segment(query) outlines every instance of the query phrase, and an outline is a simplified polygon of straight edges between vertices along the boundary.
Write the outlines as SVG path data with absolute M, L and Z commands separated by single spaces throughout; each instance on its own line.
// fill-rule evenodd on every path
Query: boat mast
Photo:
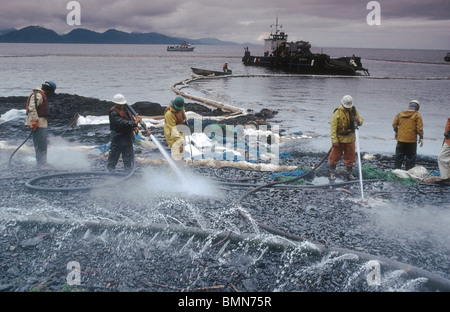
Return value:
M 280 32 L 278 26 L 282 29 L 282 25 L 278 25 L 278 18 L 277 16 L 276 20 L 275 29 L 275 35 L 272 31 L 269 37 L 270 38 L 265 39 L 265 56 L 273 55 L 277 55 L 277 51 L 281 44 L 287 42 L 287 36 L 284 32 Z M 273 24 L 269 26 L 272 28 Z
M 279 34 L 278 23 L 278 17 L 276 17 L 275 31 L 275 35 L 272 34 L 272 35 L 275 39 L 277 38 Z M 282 25 L 280 25 L 280 28 L 282 28 Z M 271 28 L 273 25 L 272 23 Z

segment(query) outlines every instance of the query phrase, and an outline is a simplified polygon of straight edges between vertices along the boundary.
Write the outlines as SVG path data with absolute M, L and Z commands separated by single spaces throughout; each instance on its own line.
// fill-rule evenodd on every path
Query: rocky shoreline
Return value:
M 12 150 L 2 149 L 0 183 L 0 291 L 15 292 L 47 291 L 130 292 L 225 292 L 248 291 L 252 292 L 299 291 L 317 292 L 450 291 L 442 286 L 450 277 L 450 252 L 448 248 L 448 216 L 449 188 L 429 183 L 413 184 L 366 176 L 364 187 L 366 200 L 361 200 L 358 183 L 347 183 L 341 174 L 337 180 L 343 184 L 328 185 L 328 167 L 325 161 L 304 184 L 279 183 L 250 192 L 254 187 L 274 182 L 272 172 L 262 172 L 230 167 L 193 166 L 185 168 L 190 184 L 187 189 L 176 185 L 168 175 L 166 165 L 138 163 L 134 175 L 122 183 L 86 192 L 41 192 L 28 189 L 24 182 L 43 173 L 33 171 L 24 152 L 14 158 L 14 171 L 7 167 Z M 108 143 L 109 130 L 104 126 L 71 127 L 75 114 L 102 116 L 110 109 L 112 103 L 73 95 L 58 94 L 50 102 L 53 117 L 49 131 L 56 138 L 64 132 L 66 141 L 97 145 Z M 281 151 L 290 156 L 280 159 L 280 165 L 313 168 L 327 153 L 303 154 L 299 146 L 287 145 Z M 0 124 L 1 140 L 17 147 L 29 132 L 20 119 Z M 360 254 L 366 254 L 389 261 L 381 262 L 381 283 L 369 284 L 365 258 Z M 262 111 L 226 121 L 237 124 L 252 123 L 269 124 L 272 112 Z M 133 106 L 140 115 L 159 116 L 165 108 L 155 103 L 139 102 Z M 25 97 L 0 98 L 0 115 L 12 109 L 23 109 Z M 385 172 L 389 166 L 389 159 L 380 155 L 362 161 L 376 172 Z M 204 116 L 221 116 L 224 112 L 189 102 L 186 108 Z M 294 244 L 259 227 L 258 223 L 305 239 Z M 425 270 L 426 276 L 412 276 L 389 262 L 405 264 Z M 94 155 L 88 158 L 91 170 L 104 171 L 104 158 Z M 436 170 L 436 163 L 426 159 L 422 164 L 429 170 Z M 316 250 L 309 242 L 330 248 L 329 252 Z M 80 283 L 69 286 L 72 277 L 80 277 Z M 80 269 L 76 273 L 69 263 L 79 263 Z M 161 129 L 155 129 L 154 134 L 163 141 Z M 332 247 L 356 253 L 332 252 Z M 242 212 L 252 216 L 252 222 L 242 217 Z M 243 183 L 234 179 L 254 178 Z M 159 154 L 157 149 L 147 153 Z

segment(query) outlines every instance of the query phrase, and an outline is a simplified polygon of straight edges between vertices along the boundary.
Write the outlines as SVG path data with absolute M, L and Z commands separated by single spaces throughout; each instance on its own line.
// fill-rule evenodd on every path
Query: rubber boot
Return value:
M 336 179 L 336 165 L 330 165 L 330 180 L 333 181 Z
M 354 180 L 356 179 L 354 175 L 353 177 L 352 169 L 354 168 L 350 167 L 347 167 L 347 179 L 350 180 Z

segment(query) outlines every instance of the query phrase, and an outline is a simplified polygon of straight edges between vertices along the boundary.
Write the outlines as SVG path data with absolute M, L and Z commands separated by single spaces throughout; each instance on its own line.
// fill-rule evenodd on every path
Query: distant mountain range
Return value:
M 61 43 L 84 44 L 178 44 L 182 42 L 188 42 L 192 44 L 205 45 L 241 45 L 234 42 L 221 41 L 215 38 L 208 38 L 196 39 L 172 37 L 153 32 L 147 33 L 130 33 L 112 29 L 106 31 L 102 33 L 80 28 L 75 29 L 66 34 L 59 35 L 55 31 L 38 26 L 29 26 L 18 30 L 12 29 L 0 30 L 0 42 L 15 43 Z

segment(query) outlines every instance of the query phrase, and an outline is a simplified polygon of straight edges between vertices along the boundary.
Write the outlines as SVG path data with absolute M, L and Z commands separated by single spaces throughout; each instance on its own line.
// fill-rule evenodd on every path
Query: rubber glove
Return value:
M 419 139 L 420 148 L 421 147 L 423 146 L 423 139 Z
M 395 137 L 394 135 L 396 141 L 397 139 L 398 141 L 398 133 L 395 133 Z
M 33 121 L 30 126 L 30 127 L 33 131 L 37 131 L 36 130 L 38 127 L 39 122 L 37 121 Z

